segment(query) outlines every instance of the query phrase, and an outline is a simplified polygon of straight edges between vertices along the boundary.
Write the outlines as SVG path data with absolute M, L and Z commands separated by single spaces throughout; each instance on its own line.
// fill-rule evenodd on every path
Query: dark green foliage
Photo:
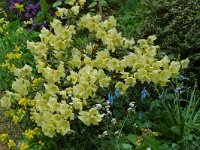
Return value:
M 140 0 L 131 0 L 123 1 L 125 0 L 120 0 L 120 2 L 117 2 L 119 8 L 116 12 L 116 17 L 118 25 L 118 28 L 125 36 L 130 37 L 134 37 L 137 31 L 141 25 L 142 23 L 142 19 L 143 13 L 145 8 L 141 5 Z
M 154 34 L 159 38 L 156 42 L 166 54 L 172 54 L 176 58 L 180 56 L 182 58 L 189 58 L 191 63 L 190 64 L 190 69 L 191 73 L 187 76 L 191 76 L 193 72 L 197 76 L 200 71 L 200 43 L 199 39 L 200 35 L 200 0 L 142 0 L 143 4 L 147 10 L 145 16 L 145 18 L 138 37 L 140 38 L 144 38 L 150 35 Z

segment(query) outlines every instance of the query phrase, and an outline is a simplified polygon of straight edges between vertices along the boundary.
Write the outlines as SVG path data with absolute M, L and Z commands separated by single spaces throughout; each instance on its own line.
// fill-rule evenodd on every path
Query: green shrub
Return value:
M 161 48 L 166 53 L 173 53 L 172 56 L 175 57 L 179 57 L 179 53 L 181 58 L 185 58 L 190 57 L 190 69 L 193 73 L 198 74 L 200 70 L 199 66 L 200 66 L 199 62 L 200 58 L 200 43 L 199 39 L 200 35 L 200 6 L 198 0 L 142 0 L 143 4 L 147 10 L 145 16 L 146 16 L 144 20 L 142 28 L 140 30 L 139 37 L 145 38 L 149 35 L 155 34 L 159 38 L 156 42 Z

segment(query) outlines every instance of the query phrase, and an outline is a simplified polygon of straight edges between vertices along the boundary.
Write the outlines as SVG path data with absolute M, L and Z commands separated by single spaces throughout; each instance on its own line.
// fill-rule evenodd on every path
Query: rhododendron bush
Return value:
M 28 116 L 31 122 L 41 129 L 42 133 L 46 136 L 52 138 L 58 134 L 62 135 L 71 134 L 76 131 L 74 127 L 75 123 L 80 122 L 86 126 L 97 125 L 102 121 L 105 115 L 104 109 L 99 109 L 96 104 L 100 102 L 105 107 L 107 100 L 106 95 L 112 90 L 119 89 L 121 94 L 126 94 L 126 90 L 130 87 L 134 87 L 137 83 L 148 84 L 153 84 L 161 86 L 165 86 L 170 80 L 178 75 L 181 68 L 186 68 L 188 64 L 188 59 L 180 61 L 170 61 L 167 55 L 160 60 L 156 57 L 158 46 L 154 46 L 153 41 L 157 38 L 154 36 L 150 36 L 146 39 L 142 39 L 135 42 L 134 39 L 128 39 L 122 36 L 122 33 L 118 32 L 116 28 L 116 21 L 112 15 L 105 20 L 99 15 L 92 16 L 89 14 L 83 16 L 78 20 L 74 20 L 75 23 L 63 25 L 60 20 L 54 19 L 51 25 L 51 29 L 42 28 L 39 42 L 27 41 L 27 47 L 34 56 L 36 64 L 36 69 L 26 65 L 22 68 L 17 68 L 13 71 L 17 79 L 13 82 L 11 91 L 6 91 L 5 95 L 1 98 L 1 106 L 7 108 L 7 115 L 11 117 L 15 123 L 19 123 Z M 37 70 L 37 75 L 32 73 L 33 69 Z M 78 43 L 82 37 L 82 43 Z M 108 92 L 102 94 L 101 91 Z

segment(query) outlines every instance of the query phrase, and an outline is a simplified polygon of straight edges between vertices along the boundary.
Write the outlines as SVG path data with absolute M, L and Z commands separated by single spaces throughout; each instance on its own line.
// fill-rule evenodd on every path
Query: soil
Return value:
M 0 134 L 5 133 L 6 133 L 7 130 L 8 132 L 8 127 L 6 118 L 3 116 L 2 111 L 0 111 Z M 6 143 L 1 141 L 0 142 L 0 150 L 9 150 L 9 148 L 8 148 Z
M 7 133 L 11 139 L 16 140 L 18 136 L 18 134 L 16 130 L 17 130 L 16 126 L 13 125 L 10 120 L 9 120 L 3 115 L 3 111 L 0 107 L 0 134 Z M 0 150 L 9 150 L 8 146 L 7 148 L 7 143 L 5 142 L 0 141 Z

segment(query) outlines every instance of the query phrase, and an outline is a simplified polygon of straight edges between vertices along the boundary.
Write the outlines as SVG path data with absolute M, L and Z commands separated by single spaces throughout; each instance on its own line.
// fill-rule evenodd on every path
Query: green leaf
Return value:
M 46 17 L 49 22 L 52 22 L 53 20 L 53 15 L 52 17 L 50 13 L 46 13 Z
M 101 6 L 106 7 L 104 6 L 108 6 L 108 4 L 105 0 L 101 0 L 99 1 Z
M 34 24 L 39 24 L 43 23 L 43 22 L 45 19 L 45 17 L 43 13 L 37 16 L 36 17 L 34 20 Z
M 137 140 L 137 135 L 131 134 L 130 133 L 127 137 L 128 140 L 133 144 L 135 144 L 136 138 Z
M 172 143 L 172 150 L 179 150 L 180 148 L 178 144 L 174 143 Z
M 91 3 L 88 7 L 88 8 L 92 8 L 96 6 L 97 4 L 97 2 L 95 2 Z
M 48 11 L 49 7 L 48 2 L 47 4 L 46 0 L 40 0 L 40 2 L 41 10 L 45 13 Z
M 193 140 L 193 136 L 194 135 L 190 134 L 183 137 L 183 139 L 187 141 L 189 141 Z
M 62 2 L 60 1 L 58 1 L 54 3 L 53 6 L 54 8 L 62 5 Z
M 48 150 L 57 150 L 57 146 L 55 142 L 51 140 L 47 141 L 47 146 Z
M 133 146 L 129 144 L 125 143 L 122 143 L 121 146 L 122 150 L 129 150 L 133 148 Z
M 143 142 L 143 145 L 147 147 L 151 147 L 153 149 L 158 149 L 161 145 L 160 144 L 155 138 L 148 136 L 147 138 L 146 136 Z
M 172 132 L 180 136 L 181 134 L 180 128 L 177 126 L 172 126 L 170 129 Z
M 64 3 L 72 6 L 73 4 L 74 3 L 70 0 L 65 0 Z

